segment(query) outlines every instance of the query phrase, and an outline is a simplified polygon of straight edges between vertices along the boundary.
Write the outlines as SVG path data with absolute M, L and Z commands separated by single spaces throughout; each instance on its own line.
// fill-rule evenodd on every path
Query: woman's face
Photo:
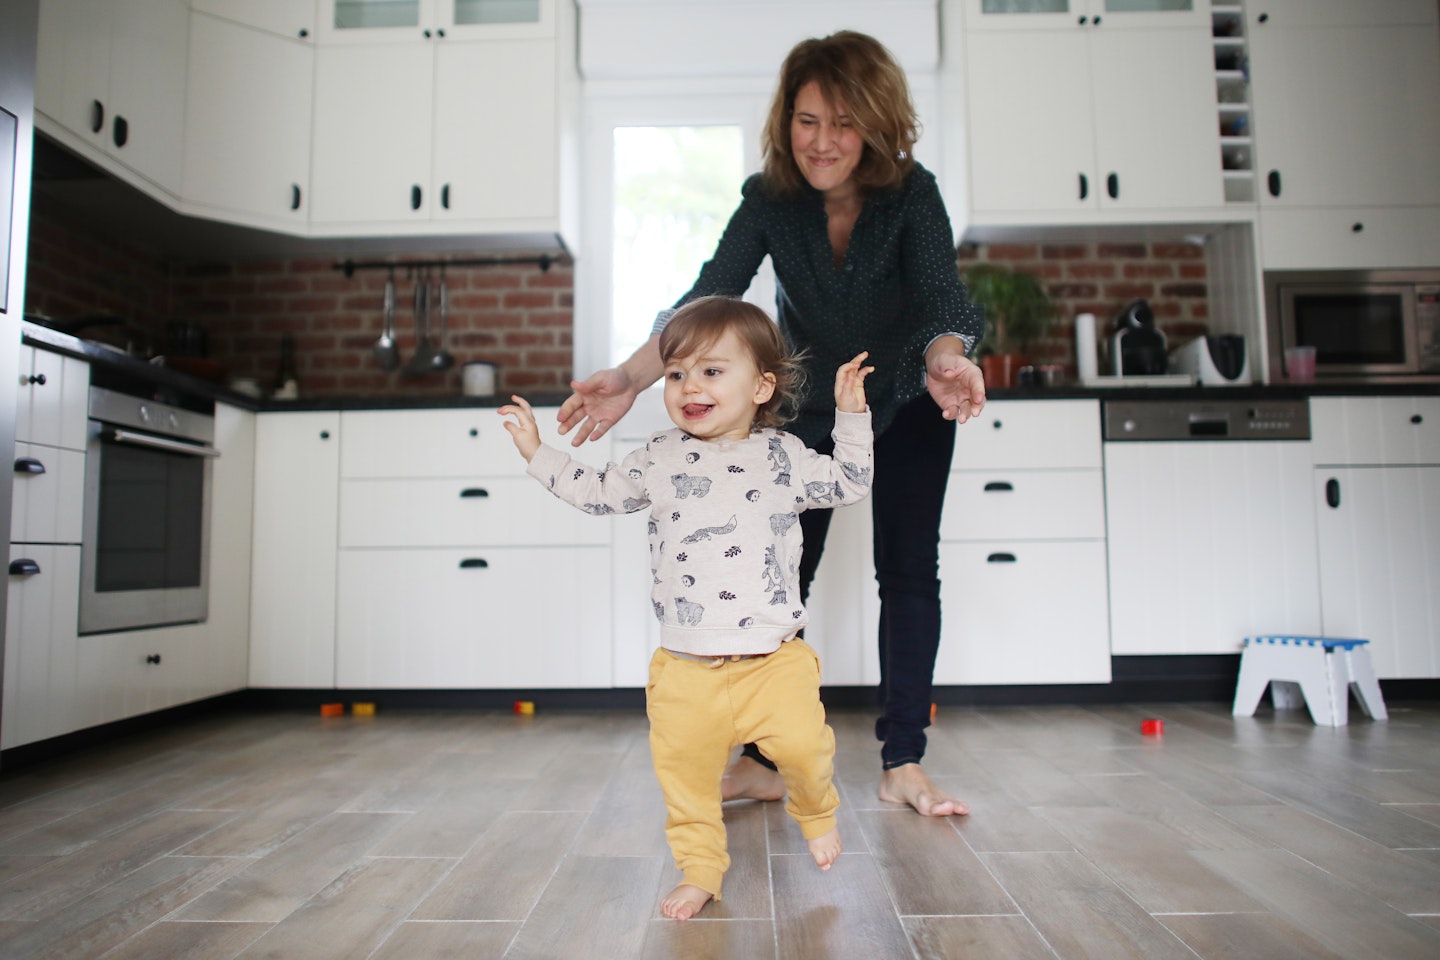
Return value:
M 837 190 L 843 194 L 855 189 L 851 178 L 861 158 L 865 144 L 860 132 L 853 124 L 845 105 L 837 101 L 832 105 L 827 103 L 817 82 L 812 81 L 803 86 L 796 94 L 791 124 L 791 148 L 799 170 L 810 185 L 828 196 Z

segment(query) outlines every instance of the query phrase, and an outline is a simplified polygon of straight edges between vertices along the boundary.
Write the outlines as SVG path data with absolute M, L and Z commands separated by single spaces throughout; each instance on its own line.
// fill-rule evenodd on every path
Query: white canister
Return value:
M 1090 313 L 1083 313 L 1075 316 L 1075 339 L 1078 377 L 1082 384 L 1097 377 L 1098 369 L 1096 334 L 1096 317 Z
M 482 361 L 473 361 L 465 363 L 462 373 L 462 392 L 464 396 L 479 397 L 489 397 L 496 394 L 497 367 L 493 363 Z

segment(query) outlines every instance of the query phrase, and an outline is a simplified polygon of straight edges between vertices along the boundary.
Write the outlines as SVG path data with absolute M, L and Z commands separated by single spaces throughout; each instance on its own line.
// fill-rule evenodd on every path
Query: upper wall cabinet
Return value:
M 1263 255 L 1267 268 L 1432 266 L 1440 260 L 1440 86 L 1440 37 L 1437 33 L 1437 8 L 1433 0 L 1374 0 L 1364 3 L 1332 0 L 1251 0 L 1246 7 Z
M 36 88 L 36 127 L 87 158 L 95 159 L 151 193 L 178 196 L 180 189 L 189 9 L 181 0 L 45 0 L 40 4 Z
M 314 0 L 208 0 L 189 0 L 193 10 L 289 39 L 311 39 L 315 36 L 316 10 Z
M 182 192 L 188 212 L 258 227 L 302 232 L 307 225 L 314 51 L 311 41 L 297 37 L 298 28 L 287 30 L 289 36 L 246 26 L 198 11 L 191 16 L 189 65 Z
M 967 0 L 963 38 L 968 202 L 967 227 L 1126 220 L 1215 219 L 1224 216 L 1224 187 L 1220 164 L 1214 64 L 1208 4 L 1203 0 L 1142 3 L 1137 0 L 1030 0 Z
M 555 0 L 320 0 L 319 16 L 321 36 L 327 42 L 413 41 L 420 39 L 454 39 L 546 37 L 555 35 Z

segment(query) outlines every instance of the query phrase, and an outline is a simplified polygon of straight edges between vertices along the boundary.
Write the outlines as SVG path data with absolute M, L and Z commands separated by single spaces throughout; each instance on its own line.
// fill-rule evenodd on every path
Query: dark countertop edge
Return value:
M 433 395 L 351 396 L 321 396 L 288 401 L 256 398 L 214 382 L 204 380 L 44 327 L 23 321 L 21 342 L 97 364 L 105 364 L 168 387 L 255 412 L 297 412 L 381 410 L 495 408 L 509 402 L 509 396 L 478 397 Z M 1209 387 L 1087 387 L 1075 386 L 992 389 L 986 392 L 989 401 L 1090 399 L 1111 400 L 1248 400 L 1301 399 L 1318 396 L 1440 396 L 1440 382 L 1419 378 L 1414 382 L 1400 381 L 1370 382 L 1356 381 Z M 524 393 L 526 400 L 536 407 L 558 407 L 569 393 Z

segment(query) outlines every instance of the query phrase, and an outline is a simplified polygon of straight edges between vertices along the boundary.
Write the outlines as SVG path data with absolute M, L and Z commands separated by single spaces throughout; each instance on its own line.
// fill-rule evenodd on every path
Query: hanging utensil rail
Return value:
M 538 266 L 542 272 L 548 272 L 551 265 L 564 262 L 561 257 L 544 254 L 535 256 L 404 261 L 359 261 L 348 259 L 333 264 L 333 269 L 343 271 L 346 277 L 352 277 L 357 270 L 382 269 L 394 270 L 398 268 L 415 269 L 473 267 L 531 264 Z

